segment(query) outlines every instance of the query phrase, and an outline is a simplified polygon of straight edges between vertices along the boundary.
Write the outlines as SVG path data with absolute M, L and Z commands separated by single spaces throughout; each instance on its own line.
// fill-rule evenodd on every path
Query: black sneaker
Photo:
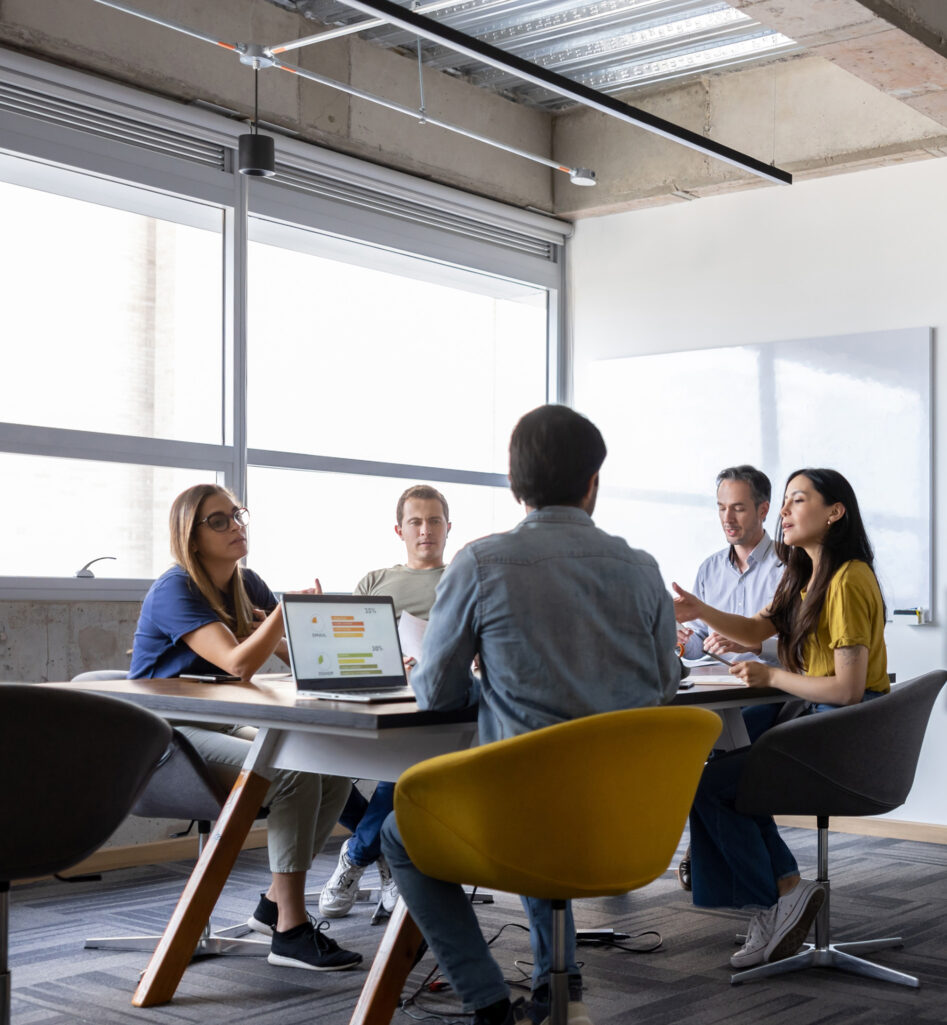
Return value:
M 278 918 L 278 905 L 266 897 L 265 893 L 261 893 L 258 905 L 247 921 L 247 925 L 250 929 L 267 936 L 272 936 L 276 929 Z
M 527 1006 L 524 998 L 520 998 L 513 1002 L 506 1001 L 507 1009 L 503 1018 L 497 1025 L 516 1025 L 521 1022 L 529 1024 L 527 1016 Z M 490 1007 L 477 1010 L 474 1017 L 474 1025 L 490 1025 L 491 1020 L 497 1016 L 497 1012 L 502 1013 L 501 1006 L 502 1002 L 498 1002 Z
M 270 964 L 301 968 L 316 971 L 336 971 L 348 969 L 362 962 L 363 956 L 359 953 L 341 948 L 338 943 L 324 934 L 329 922 L 323 921 L 316 926 L 311 920 L 284 932 L 274 930 L 268 960 Z

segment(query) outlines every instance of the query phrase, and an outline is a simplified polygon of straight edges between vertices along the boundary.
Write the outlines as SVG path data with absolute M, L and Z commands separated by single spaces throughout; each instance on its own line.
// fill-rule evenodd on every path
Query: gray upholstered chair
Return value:
M 171 741 L 172 729 L 161 717 L 127 702 L 102 696 L 27 684 L 0 683 L 0 838 L 0 1024 L 9 1025 L 11 977 L 7 965 L 9 890 L 11 881 L 42 876 L 68 869 L 94 852 L 123 821 Z
M 828 859 L 828 825 L 830 816 L 867 816 L 887 813 L 903 804 L 911 790 L 922 743 L 932 708 L 947 678 L 947 670 L 937 670 L 894 687 L 889 695 L 827 713 L 804 717 L 779 725 L 762 735 L 749 750 L 735 806 L 747 814 L 816 815 L 818 828 L 818 879 L 824 884 L 827 896 L 815 922 L 815 941 L 793 957 L 740 972 L 730 978 L 734 984 L 811 967 L 835 968 L 880 980 L 918 987 L 918 978 L 877 964 L 857 955 L 903 945 L 900 937 L 840 943 L 831 943 Z
M 203 849 L 213 821 L 217 819 L 229 793 L 211 773 L 202 757 L 184 735 L 174 729 L 170 746 L 130 813 L 142 817 L 187 820 L 197 825 L 199 855 Z M 236 955 L 267 956 L 270 949 L 269 941 L 243 937 L 249 931 L 243 924 L 214 932 L 212 922 L 207 920 L 193 956 L 198 957 L 229 954 Z M 153 951 L 162 936 L 154 934 L 130 936 L 89 938 L 85 942 L 86 949 Z M 127 674 L 124 670 L 96 670 L 73 677 L 74 682 L 126 679 Z M 257 817 L 265 817 L 267 811 L 262 809 Z

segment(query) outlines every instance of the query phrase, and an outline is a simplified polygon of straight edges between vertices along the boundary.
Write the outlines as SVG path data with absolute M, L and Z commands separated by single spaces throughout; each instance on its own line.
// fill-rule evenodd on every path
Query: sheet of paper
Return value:
M 420 660 L 423 637 L 427 626 L 427 621 L 404 611 L 401 615 L 398 629 L 403 655 Z

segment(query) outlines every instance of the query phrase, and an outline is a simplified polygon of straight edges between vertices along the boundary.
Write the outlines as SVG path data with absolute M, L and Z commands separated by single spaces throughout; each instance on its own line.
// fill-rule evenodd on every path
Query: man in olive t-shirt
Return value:
M 448 505 L 443 495 L 431 486 L 415 485 L 402 494 L 397 504 L 395 531 L 405 544 L 407 563 L 369 572 L 358 582 L 354 593 L 392 596 L 397 619 L 404 611 L 427 621 L 434 602 L 436 588 L 445 569 L 444 552 L 450 528 Z M 392 807 L 394 783 L 379 782 L 369 802 L 354 786 L 339 821 L 354 834 L 343 844 L 337 867 L 320 894 L 320 913 L 327 918 L 342 917 L 349 912 L 357 896 L 361 876 L 366 867 L 377 861 L 382 884 L 382 903 L 386 911 L 391 912 L 397 899 L 397 890 L 380 850 L 380 828 Z

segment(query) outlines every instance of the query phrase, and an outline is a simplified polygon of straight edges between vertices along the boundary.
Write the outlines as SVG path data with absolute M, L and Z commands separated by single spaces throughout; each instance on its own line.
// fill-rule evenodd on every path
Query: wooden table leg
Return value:
M 420 931 L 409 913 L 404 900 L 399 897 L 367 977 L 349 1025 L 389 1025 L 396 1009 L 407 977 L 413 967 L 423 941 Z
M 255 818 L 271 782 L 261 775 L 243 769 L 237 780 L 197 863 L 147 968 L 143 974 L 132 1000 L 133 1006 L 146 1007 L 165 1003 L 171 1000 L 187 966 Z

